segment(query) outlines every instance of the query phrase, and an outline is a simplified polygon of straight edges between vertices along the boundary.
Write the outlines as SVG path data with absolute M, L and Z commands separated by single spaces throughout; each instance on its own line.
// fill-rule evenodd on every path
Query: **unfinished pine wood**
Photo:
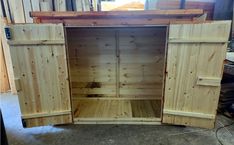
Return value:
M 50 5 L 50 3 L 45 1 L 46 2 L 42 1 L 44 2 L 40 2 L 40 10 L 43 11 L 52 11 L 53 9 Z
M 40 7 L 41 11 L 53 11 L 55 9 L 53 4 L 53 0 L 44 0 L 42 1 L 44 2 L 40 1 L 40 6 L 42 2 L 42 7 Z
M 163 91 L 163 87 L 164 73 L 166 33 L 167 27 L 153 27 L 145 28 L 141 27 L 125 28 L 74 28 L 76 27 L 66 28 L 67 36 L 70 80 L 73 106 L 74 119 L 76 123 L 123 123 L 125 119 L 128 122 L 140 124 L 156 123 L 161 117 L 161 102 Z
M 3 0 L 3 4 L 2 7 L 3 5 L 5 10 L 6 16 L 5 18 L 7 23 L 11 23 L 12 19 L 11 18 L 11 13 L 9 4 L 8 0 Z
M 32 10 L 35 11 L 40 11 L 40 1 L 42 0 L 31 0 Z M 45 1 L 47 0 L 43 0 Z M 51 1 L 52 1 L 53 0 L 51 0 Z
M 64 0 L 54 0 L 55 11 L 66 11 L 66 1 Z
M 201 43 L 197 42 L 189 43 L 168 43 L 168 50 L 166 76 L 165 91 L 164 106 L 163 123 L 202 127 L 207 128 L 213 128 L 215 121 L 216 111 L 219 98 L 220 86 L 205 85 L 201 85 L 202 79 L 197 85 L 197 80 L 199 77 L 216 78 L 215 80 L 221 80 L 223 68 L 223 62 L 225 58 L 227 46 L 227 43 Z M 219 22 L 215 22 L 199 24 L 184 24 L 170 25 L 169 35 L 169 39 L 179 39 L 204 40 L 208 38 L 217 40 L 218 39 L 228 41 L 231 23 L 228 21 L 221 21 Z M 204 117 L 200 114 L 206 114 L 213 117 Z M 179 114 L 174 113 L 179 111 Z
M 71 123 L 72 119 L 71 111 L 65 114 L 57 114 L 57 112 L 66 112 L 71 109 L 67 66 L 65 46 L 64 44 L 45 45 L 24 44 L 26 45 L 10 45 L 11 58 L 12 60 L 15 78 L 17 79 L 18 83 L 17 87 L 21 112 L 23 121 L 23 124 L 27 127 L 39 126 L 43 125 Z M 59 24 L 19 24 L 10 26 L 12 34 L 12 41 L 33 41 L 48 40 L 65 41 L 64 36 L 63 25 Z M 32 116 L 30 117 L 24 117 L 25 116 Z M 42 115 L 46 113 L 46 116 Z M 33 116 L 37 116 L 34 119 Z
M 30 17 L 30 13 L 33 9 L 32 10 L 31 0 L 23 0 L 23 5 L 25 18 L 25 22 L 28 23 L 32 23 L 33 21 L 34 20 Z
M 136 18 L 145 17 L 154 17 L 161 16 L 166 17 L 179 16 L 183 17 L 184 16 L 190 16 L 188 17 L 195 16 L 199 16 L 203 14 L 203 10 L 201 9 L 192 9 L 184 10 L 186 9 L 182 9 L 180 10 L 161 10 L 143 11 L 116 11 L 98 12 L 55 12 L 32 12 L 31 15 L 32 17 L 45 18 L 50 18 L 52 19 L 57 18 L 61 19 L 62 18 L 79 18 L 83 17 L 88 18 L 114 18 L 112 17 L 119 18 L 123 18 L 138 17 Z
M 87 19 L 83 18 L 80 19 L 76 18 L 57 18 L 53 19 L 41 18 L 35 18 L 37 23 L 62 23 L 66 26 L 73 27 L 81 26 L 85 27 L 90 26 L 88 27 L 99 26 L 104 27 L 109 26 L 107 27 L 118 26 L 125 27 L 132 26 L 136 26 L 149 25 L 147 26 L 153 25 L 153 26 L 157 25 L 161 25 L 178 24 L 200 23 L 200 21 L 196 20 L 192 20 L 191 18 L 187 18 L 179 19 L 171 17 L 169 18 L 165 17 L 159 18 L 146 18 L 148 17 L 136 18 L 132 17 L 130 18 L 112 18 L 114 19 L 99 18 L 95 19 L 91 18 Z
M 9 44 L 8 46 L 7 40 L 5 36 L 6 35 L 2 35 L 6 32 L 3 31 L 5 26 L 6 26 L 7 22 L 7 20 L 3 19 L 1 19 L 1 27 L 0 36 L 2 36 L 1 38 L 3 49 L 5 60 L 6 65 L 7 69 L 7 72 L 9 80 L 10 85 L 11 93 L 15 94 L 17 93 L 14 80 L 15 79 L 13 71 L 13 67 L 12 62 L 10 51 Z
M 10 86 L 8 77 L 7 70 L 6 66 L 5 59 L 2 46 L 1 37 L 0 39 L 0 93 L 5 93 L 9 91 L 10 90 Z
M 221 78 L 219 77 L 205 77 L 199 76 L 197 79 L 197 85 L 212 86 L 220 86 L 221 84 Z
M 74 8 L 75 11 L 82 12 L 83 11 L 82 0 L 73 0 L 73 4 Z
M 117 83 L 116 74 L 116 57 L 115 38 L 114 31 L 110 29 L 102 29 L 68 28 L 67 31 L 68 50 L 69 60 L 69 66 L 71 89 L 72 97 L 89 97 L 87 98 L 94 97 L 116 97 L 116 81 Z
M 12 13 L 13 18 L 15 23 L 25 23 L 25 16 L 23 4 L 23 0 L 13 0 L 9 1 L 9 2 L 11 10 L 13 10 Z
M 90 11 L 90 4 L 89 0 L 82 0 L 83 11 Z
M 119 67 L 119 73 L 120 93 L 120 97 L 131 97 L 135 98 L 143 96 L 153 98 L 161 98 L 162 94 L 164 67 L 165 60 L 164 58 L 165 54 L 166 32 L 166 27 L 155 27 L 153 28 L 124 28 L 119 30 L 119 57 L 120 62 Z
M 140 121 L 145 122 L 149 121 L 154 122 L 160 121 L 160 110 L 161 102 L 158 100 L 86 100 L 80 99 L 82 100 L 73 100 L 73 106 L 74 118 L 75 122 L 84 121 L 97 121 L 103 120 L 101 121 L 107 120 L 111 121 L 115 120 L 117 121 L 121 120 L 132 121 L 136 121 L 134 122 Z
M 162 98 L 163 74 L 165 50 L 166 32 L 166 27 L 146 28 L 142 28 L 118 28 L 114 29 L 102 28 L 87 29 L 81 28 L 67 28 L 68 48 L 72 94 L 73 97 L 111 97 L 144 98 L 156 98 L 154 99 Z

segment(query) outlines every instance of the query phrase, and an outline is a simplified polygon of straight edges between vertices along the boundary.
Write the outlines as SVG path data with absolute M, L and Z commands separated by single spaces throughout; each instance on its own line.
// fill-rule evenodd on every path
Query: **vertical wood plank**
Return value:
M 25 17 L 25 22 L 28 23 L 32 23 L 33 21 L 33 20 L 30 16 L 30 14 L 29 14 L 32 10 L 31 0 L 23 0 L 24 11 Z
M 11 16 L 10 9 L 8 4 L 8 0 L 3 0 L 4 7 L 5 9 L 7 22 L 10 23 L 11 21 Z
M 55 11 L 66 11 L 66 1 L 64 0 L 54 0 Z
M 40 11 L 39 1 L 41 0 L 31 0 L 32 10 L 35 11 Z
M 73 11 L 73 9 L 72 0 L 66 0 L 67 11 Z
M 6 65 L 2 46 L 1 37 L 0 39 L 0 93 L 5 93 L 10 90 L 10 86 L 8 77 Z
M 82 0 L 83 10 L 84 11 L 90 11 L 90 4 L 89 0 Z
M 7 72 L 9 80 L 11 91 L 14 95 L 15 94 L 17 93 L 14 80 L 14 76 L 12 63 L 10 51 L 9 44 L 8 46 L 7 41 L 3 31 L 5 26 L 6 26 L 6 24 L 7 22 L 3 19 L 0 20 L 1 27 L 0 27 L 1 29 L 0 34 L 1 32 L 0 36 L 2 36 L 1 41 L 2 41 L 2 45 L 5 59 L 6 66 L 7 68 Z
M 73 0 L 73 4 L 74 8 L 75 11 L 79 11 L 79 12 L 83 11 L 82 0 Z
M 50 2 L 40 2 L 40 10 L 43 11 L 52 11 L 53 10 L 49 3 Z
M 13 14 L 15 24 L 16 23 L 25 23 L 25 17 L 23 4 L 23 0 L 12 0 L 10 4 L 11 4 L 11 10 Z

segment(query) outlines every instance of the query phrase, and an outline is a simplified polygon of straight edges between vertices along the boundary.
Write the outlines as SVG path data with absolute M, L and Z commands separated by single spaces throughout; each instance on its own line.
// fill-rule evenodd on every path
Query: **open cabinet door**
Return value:
M 216 22 L 197 24 L 172 24 L 169 29 L 168 52 L 167 58 L 166 77 L 164 98 L 163 119 L 163 123 L 209 128 L 213 128 L 214 126 L 216 115 L 216 111 L 219 99 L 221 81 L 223 70 L 223 65 L 225 58 L 231 23 L 228 21 L 219 21 L 221 22 Z
M 10 34 L 10 38 L 8 42 L 12 59 L 15 81 L 18 94 L 20 107 L 22 116 L 22 122 L 24 127 L 28 127 L 50 125 L 72 123 L 71 107 L 68 75 L 66 55 L 64 32 L 62 24 L 18 24 L 9 26 Z

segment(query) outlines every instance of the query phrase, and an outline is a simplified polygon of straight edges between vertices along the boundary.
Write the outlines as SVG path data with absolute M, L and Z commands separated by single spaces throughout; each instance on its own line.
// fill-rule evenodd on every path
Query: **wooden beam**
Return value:
M 197 85 L 206 86 L 220 86 L 221 84 L 221 78 L 217 77 L 203 77 L 199 76 L 197 80 Z
M 215 115 L 211 114 L 200 113 L 194 112 L 190 112 L 186 111 L 188 112 L 182 111 L 170 110 L 164 109 L 163 114 L 164 112 L 164 115 L 168 114 L 169 115 L 181 116 L 190 117 L 198 118 L 209 119 L 215 119 Z
M 169 43 L 227 43 L 229 42 L 223 39 L 206 39 L 208 38 L 202 39 L 204 38 L 196 39 L 181 39 L 183 38 L 179 39 L 169 38 L 168 44 Z
M 22 117 L 21 115 L 22 119 L 30 119 L 35 118 L 48 117 L 55 116 L 64 115 L 68 115 L 72 112 L 69 110 L 68 111 L 64 111 L 50 112 L 39 113 L 31 114 L 22 115 Z
M 32 41 L 34 40 L 25 41 L 21 40 L 22 41 L 9 40 L 8 43 L 10 45 L 16 45 L 14 46 L 18 45 L 16 46 L 23 45 L 60 45 L 65 44 L 64 40 L 36 40 Z
M 93 118 L 74 118 L 74 123 L 77 124 L 135 124 L 133 125 L 139 124 L 144 125 L 142 124 L 147 125 L 161 125 L 161 118 L 109 118 L 111 117 L 107 118 L 95 118 L 91 117 Z
M 104 27 L 111 26 L 109 27 L 118 26 L 125 26 L 123 27 L 130 26 L 149 26 L 160 25 L 179 24 L 187 24 L 202 23 L 199 21 L 189 19 L 185 19 L 167 18 L 162 19 L 158 18 L 140 18 L 142 19 L 136 18 L 127 18 L 109 19 L 102 18 L 98 19 L 52 19 L 42 18 L 42 19 L 35 17 L 36 18 L 34 22 L 37 23 L 62 23 L 66 26 L 93 26 L 91 27 L 100 26 L 106 26 Z M 208 21 L 203 22 L 206 23 L 208 23 Z
M 57 19 L 66 18 L 117 18 L 127 18 L 131 17 L 131 18 L 135 17 L 139 18 L 140 17 L 147 17 L 166 16 L 196 16 L 201 15 L 204 13 L 202 9 L 188 9 L 186 10 L 159 10 L 141 11 L 117 11 L 99 12 L 31 12 L 30 15 L 31 17 L 46 18 L 59 18 Z

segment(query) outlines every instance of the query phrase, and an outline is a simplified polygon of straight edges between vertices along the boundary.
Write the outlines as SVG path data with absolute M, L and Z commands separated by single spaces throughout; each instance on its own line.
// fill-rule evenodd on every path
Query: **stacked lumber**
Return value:
M 14 23 L 33 23 L 33 19 L 30 16 L 29 12 L 48 11 L 76 11 L 80 12 L 93 11 L 99 11 L 101 6 L 100 0 L 2 0 L 4 9 L 6 13 L 6 17 L 8 21 L 12 21 Z M 208 13 L 208 18 L 212 19 L 214 7 L 214 0 L 202 0 L 204 1 L 198 0 L 187 0 L 185 5 L 185 9 L 204 9 L 204 11 Z M 180 0 L 152 0 L 151 4 L 149 5 L 154 7 L 153 8 L 165 10 L 172 9 L 179 9 L 180 5 Z M 114 10 L 139 10 L 144 8 L 144 5 L 140 3 L 134 2 L 136 3 L 130 3 L 126 5 L 120 7 L 116 7 L 112 9 Z M 157 6 L 152 6 L 155 5 Z
M 3 1 L 3 5 L 6 13 L 6 18 L 14 23 L 33 23 L 33 19 L 31 18 L 29 13 L 32 11 L 81 11 L 97 11 L 98 9 L 98 0 L 1 0 Z

